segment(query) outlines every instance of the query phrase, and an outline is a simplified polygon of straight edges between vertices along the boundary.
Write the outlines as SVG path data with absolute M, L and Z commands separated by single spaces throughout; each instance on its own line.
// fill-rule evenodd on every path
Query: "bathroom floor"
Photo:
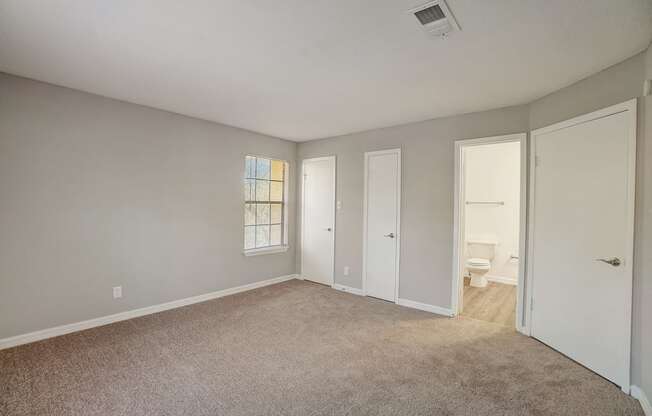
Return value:
M 515 328 L 515 322 L 517 286 L 493 282 L 489 282 L 487 286 L 483 288 L 479 288 L 470 286 L 470 278 L 464 278 L 464 285 L 463 308 L 462 316 Z

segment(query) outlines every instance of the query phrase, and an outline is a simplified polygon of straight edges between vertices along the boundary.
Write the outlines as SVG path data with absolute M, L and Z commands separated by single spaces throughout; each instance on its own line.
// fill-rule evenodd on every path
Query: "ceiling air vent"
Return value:
M 445 37 L 452 31 L 461 30 L 450 10 L 444 0 L 435 0 L 409 11 L 411 13 L 415 16 L 424 29 L 433 34 L 433 35 Z
M 436 3 L 435 5 L 422 10 L 420 10 L 414 13 L 415 15 L 422 25 L 427 25 L 442 19 L 445 19 L 446 17 L 440 6 Z

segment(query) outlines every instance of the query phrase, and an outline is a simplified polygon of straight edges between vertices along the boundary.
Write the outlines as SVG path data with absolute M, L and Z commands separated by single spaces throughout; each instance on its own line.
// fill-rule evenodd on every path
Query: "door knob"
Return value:
M 395 237 L 394 233 L 391 233 L 384 235 L 384 237 L 393 238 Z
M 323 229 L 326 231 L 331 232 L 332 230 L 332 228 L 330 227 L 326 228 Z
M 621 265 L 621 261 L 619 258 L 615 257 L 610 259 L 606 259 L 600 258 L 602 259 L 596 259 L 596 261 L 605 262 L 603 263 L 609 264 L 615 267 L 617 267 Z

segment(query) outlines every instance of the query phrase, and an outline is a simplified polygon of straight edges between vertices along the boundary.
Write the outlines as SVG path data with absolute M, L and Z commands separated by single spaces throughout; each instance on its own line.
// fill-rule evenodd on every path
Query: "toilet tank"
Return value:
M 475 240 L 467 240 L 467 246 L 468 254 L 470 258 L 481 258 L 489 260 L 493 260 L 495 256 L 495 248 L 497 244 L 497 241 Z

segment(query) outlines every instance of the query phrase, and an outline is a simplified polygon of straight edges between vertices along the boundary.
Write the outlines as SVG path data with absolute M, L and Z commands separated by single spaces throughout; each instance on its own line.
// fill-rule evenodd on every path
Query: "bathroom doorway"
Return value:
M 452 308 L 455 314 L 521 330 L 523 319 L 522 305 L 524 276 L 526 189 L 526 163 L 525 134 L 456 141 L 455 200 L 455 245 L 454 250 Z

